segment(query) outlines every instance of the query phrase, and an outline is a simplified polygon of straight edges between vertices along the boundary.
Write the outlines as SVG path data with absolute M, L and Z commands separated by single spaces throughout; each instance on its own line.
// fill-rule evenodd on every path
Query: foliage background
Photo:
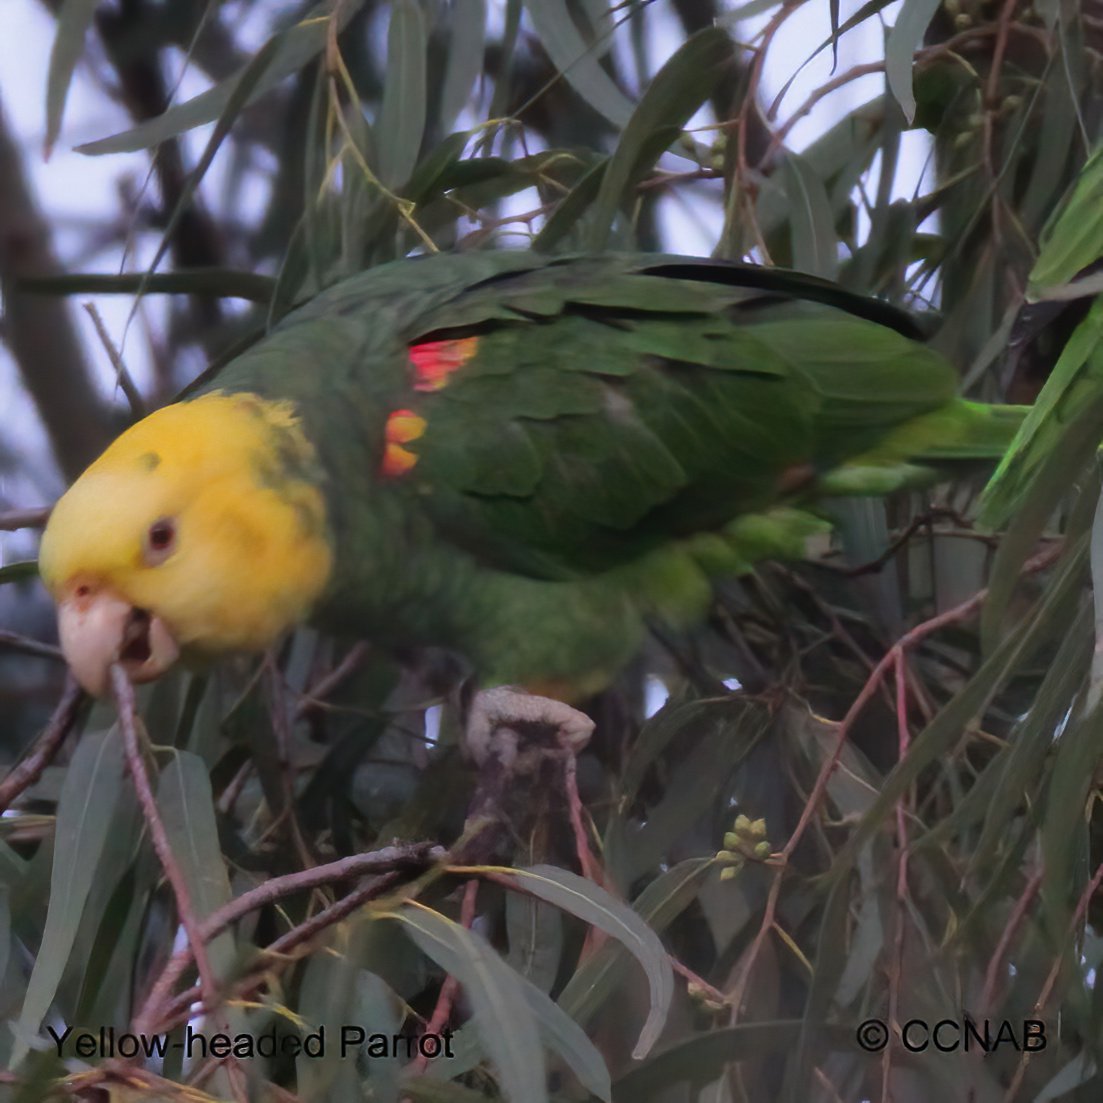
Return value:
M 114 708 L 73 706 L 52 731 L 80 730 L 0 824 L 0 1044 L 11 1098 L 90 1097 L 193 1098 L 560 1099 L 1074 1100 L 1098 1096 L 1103 1009 L 1097 985 L 1099 711 L 1091 576 L 1097 572 L 1095 404 L 1059 434 L 1000 542 L 973 526 L 974 485 L 841 505 L 836 536 L 804 563 L 773 564 L 720 590 L 712 622 L 690 638 L 662 641 L 617 688 L 590 704 L 598 730 L 576 765 L 581 814 L 572 825 L 568 761 L 554 757 L 498 790 L 461 753 L 454 704 L 425 669 L 403 668 L 368 649 L 302 632 L 279 657 L 282 678 L 264 680 L 248 664 L 163 683 L 140 699 L 173 866 L 167 882 L 123 764 Z M 115 216 L 90 223 L 55 217 L 32 187 L 31 157 L 0 118 L 0 266 L 6 347 L 59 471 L 71 477 L 134 412 L 159 404 L 315 290 L 359 269 L 429 248 L 680 249 L 801 268 L 927 313 L 934 342 L 958 365 L 970 396 L 1031 402 L 1084 315 L 1086 298 L 1022 309 L 1042 228 L 1083 168 L 1099 132 L 1103 8 L 1085 1 L 894 3 L 547 0 L 350 0 L 324 4 L 47 0 L 55 37 L 46 76 L 44 145 L 65 157 L 74 90 L 99 97 L 114 125 L 78 137 L 89 164 L 121 163 Z M 147 1006 L 179 933 L 177 875 L 200 919 L 262 884 L 403 839 L 453 846 L 487 794 L 511 826 L 477 862 L 424 873 L 421 853 L 363 883 L 330 877 L 248 910 L 206 946 L 226 1007 L 211 1021 L 254 1034 L 357 1021 L 379 1030 L 459 1025 L 463 1057 L 429 1063 L 265 1060 L 128 1065 L 57 1059 L 48 1025 L 183 1027 L 189 1002 Z M 13 761 L 43 726 L 63 690 L 47 608 L 28 569 L 8 560 L 1 571 L 0 738 Z M 854 1039 L 861 1020 L 966 1017 L 1047 1023 L 1046 1050 L 868 1055 Z M 33 516 L 59 485 L 30 434 L 6 425 L 6 560 L 33 555 Z M 77 305 L 94 297 L 129 368 L 118 386 Z M 765 80 L 833 57 L 840 63 L 786 90 Z M 1089 253 L 1097 234 L 1090 203 L 1075 226 Z M 295 953 L 263 957 L 258 949 L 290 937 Z M 490 859 L 540 876 L 489 869 Z

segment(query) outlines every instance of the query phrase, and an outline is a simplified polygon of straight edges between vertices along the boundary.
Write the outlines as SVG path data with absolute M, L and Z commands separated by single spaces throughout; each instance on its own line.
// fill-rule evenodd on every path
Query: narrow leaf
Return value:
M 231 899 L 231 891 L 219 840 L 209 776 L 206 765 L 198 755 L 178 750 L 160 776 L 157 792 L 157 802 L 172 849 L 188 887 L 197 918 L 203 918 Z M 217 973 L 225 977 L 234 964 L 233 936 L 227 930 L 208 944 L 208 953 Z
M 545 1065 L 536 1022 L 522 988 L 522 980 L 507 966 L 482 937 L 434 911 L 419 905 L 405 905 L 397 911 L 383 914 L 400 922 L 420 949 L 460 982 L 471 1004 L 475 1021 L 484 1049 L 496 1067 L 505 1096 L 516 1103 L 538 1103 L 547 1099 Z
M 30 580 L 38 577 L 38 568 L 37 561 L 18 561 L 0 566 L 0 585 Z
M 782 163 L 782 181 L 789 202 L 793 257 L 793 266 L 797 269 L 830 279 L 834 278 L 838 265 L 837 242 L 830 200 L 823 182 L 804 158 L 791 152 Z
M 49 901 L 42 938 L 33 967 L 17 1029 L 19 1033 L 9 1067 L 18 1065 L 26 1052 L 26 1040 L 38 1030 L 61 981 L 79 927 L 84 908 L 108 840 L 108 829 L 124 786 L 124 764 L 121 739 L 116 728 L 108 732 L 84 734 L 69 765 L 58 801 Z
M 92 156 L 147 149 L 188 130 L 207 124 L 220 117 L 231 102 L 242 79 L 256 60 L 255 58 L 240 70 L 208 90 L 129 130 L 76 147 L 79 152 Z M 329 18 L 335 18 L 340 31 L 363 5 L 364 0 L 344 0 L 330 17 L 331 3 L 318 4 L 301 22 L 271 37 L 258 54 L 268 52 L 271 63 L 266 66 L 261 78 L 253 83 L 241 107 L 247 106 L 287 77 L 301 69 L 323 50 L 327 38 Z
M 696 858 L 681 862 L 652 881 L 633 903 L 633 911 L 654 931 L 662 931 L 697 898 L 702 882 L 712 867 L 711 859 Z M 585 961 L 578 969 L 560 994 L 559 1003 L 578 1022 L 587 1023 L 605 1001 L 616 993 L 626 961 L 626 951 L 621 942 L 609 942 Z
M 695 1034 L 666 1048 L 615 1082 L 613 1096 L 616 1103 L 627 1103 L 648 1098 L 681 1083 L 705 1083 L 721 1074 L 727 1065 L 790 1048 L 797 1042 L 803 1024 L 794 1020 L 750 1023 Z M 845 1050 L 854 1045 L 852 1028 L 832 1027 L 824 1031 L 835 1049 Z
M 527 0 L 525 7 L 551 60 L 582 98 L 618 128 L 626 125 L 633 111 L 633 104 L 600 65 L 598 59 L 608 48 L 587 43 L 572 19 L 566 0 Z
M 691 116 L 707 98 L 732 57 L 732 42 L 724 31 L 712 26 L 696 33 L 678 49 L 654 77 L 625 127 L 619 143 L 603 176 L 594 207 L 588 245 L 595 251 L 605 248 L 617 209 L 627 194 L 678 137 Z
M 664 1025 L 673 991 L 673 972 L 667 955 L 659 938 L 631 907 L 614 898 L 598 885 L 566 870 L 546 865 L 539 865 L 526 870 L 499 870 L 502 881 L 515 880 L 519 888 L 555 905 L 603 931 L 623 944 L 637 959 L 647 975 L 650 988 L 650 1011 L 633 1052 L 637 1059 L 645 1055 L 655 1043 Z
M 415 167 L 424 132 L 426 115 L 426 30 L 420 8 L 413 0 L 399 0 L 392 9 L 388 33 L 387 67 L 381 107 L 374 128 L 379 150 L 379 175 L 383 184 L 392 189 L 405 182 Z
M 524 977 L 520 978 L 522 991 L 536 1020 L 541 1036 L 550 1049 L 557 1053 L 589 1092 L 607 1103 L 611 1097 L 610 1077 L 604 1059 L 579 1025 L 556 1003 Z
M 916 106 L 913 84 L 914 56 L 932 19 L 940 4 L 940 0 L 906 0 L 888 37 L 885 48 L 886 76 L 889 89 L 899 104 L 908 123 L 913 122 Z
M 44 157 L 48 159 L 60 133 L 67 98 L 76 66 L 84 49 L 87 34 L 99 0 L 64 0 L 57 16 L 57 31 L 52 45 L 48 71 L 46 97 L 46 130 L 44 142 Z
M 439 126 L 442 132 L 449 131 L 470 99 L 472 88 L 483 70 L 486 23 L 486 0 L 454 0 L 451 9 L 452 29 L 441 92 Z

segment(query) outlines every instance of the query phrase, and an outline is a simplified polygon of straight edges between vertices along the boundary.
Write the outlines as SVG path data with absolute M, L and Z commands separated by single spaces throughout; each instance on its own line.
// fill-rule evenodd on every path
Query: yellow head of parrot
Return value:
M 108 689 L 110 664 L 120 662 L 134 681 L 152 681 L 181 655 L 264 649 L 308 613 L 328 581 L 332 566 L 324 499 L 316 474 L 316 457 L 289 404 L 269 402 L 255 395 L 214 393 L 158 410 L 122 434 L 57 502 L 42 538 L 39 570 L 58 606 L 60 641 L 66 657 L 82 686 L 97 697 Z

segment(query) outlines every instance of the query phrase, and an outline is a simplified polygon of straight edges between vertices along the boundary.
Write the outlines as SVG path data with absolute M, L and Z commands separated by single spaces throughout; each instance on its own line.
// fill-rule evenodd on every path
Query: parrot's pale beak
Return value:
M 140 683 L 154 680 L 170 668 L 179 656 L 179 647 L 161 619 L 129 604 L 108 590 L 78 585 L 58 603 L 58 622 L 61 647 L 75 677 L 85 690 L 96 697 L 104 696 L 109 686 L 109 669 L 112 663 L 120 662 L 132 682 Z

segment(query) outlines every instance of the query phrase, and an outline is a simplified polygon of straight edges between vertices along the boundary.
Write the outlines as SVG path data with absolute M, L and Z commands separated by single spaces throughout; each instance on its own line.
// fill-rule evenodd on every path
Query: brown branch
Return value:
M 121 663 L 112 663 L 109 673 L 123 739 L 124 755 L 155 853 L 170 885 L 175 899 L 178 918 L 185 932 L 194 958 L 202 992 L 208 1001 L 213 1003 L 217 993 L 218 983 L 209 959 L 187 882 L 174 854 L 150 784 L 143 753 L 141 724 L 137 716 L 134 689 Z M 224 1060 L 231 1089 L 239 1103 L 246 1103 L 247 1095 L 244 1077 L 236 1058 L 231 1056 Z M 138 1033 L 151 1033 L 140 1016 L 135 1025 Z
M 302 923 L 296 925 L 262 950 L 264 966 L 237 982 L 230 993 L 236 998 L 247 998 L 269 982 L 275 966 L 282 958 L 285 965 L 293 962 L 288 954 L 324 930 L 400 884 L 404 875 L 400 870 L 379 875 Z M 198 988 L 194 986 L 176 995 L 167 1002 L 163 1011 L 149 1020 L 162 1032 L 170 1030 L 199 1013 L 207 1013 L 212 1009 L 206 1005 Z
M 416 843 L 387 847 L 376 851 L 353 855 L 322 865 L 269 879 L 218 908 L 197 924 L 196 936 L 200 945 L 207 943 L 243 916 L 284 896 L 376 872 L 422 868 L 444 857 L 444 850 L 431 843 Z M 194 945 L 184 945 L 174 953 L 157 979 L 135 1021 L 149 1031 L 168 1013 L 161 1005 L 172 1006 L 169 1000 L 173 988 L 192 962 Z M 341 919 L 363 901 L 353 893 L 320 912 L 313 920 L 294 929 L 306 937 Z M 291 947 L 282 942 L 284 935 L 265 950 L 266 955 L 284 953 Z M 207 1002 L 207 993 L 200 991 L 199 996 Z
M 5 629 L 0 629 L 0 647 L 20 651 L 26 654 L 58 661 L 65 662 L 64 656 L 59 648 Z
M 28 528 L 41 528 L 45 526 L 51 511 L 51 507 L 40 507 L 14 510 L 0 513 L 0 531 L 15 531 Z
M 87 697 L 71 674 L 67 678 L 62 696 L 48 724 L 36 741 L 30 753 L 10 770 L 0 783 L 0 813 L 6 811 L 17 797 L 38 781 L 45 769 L 54 758 L 73 726 Z
M 1030 909 L 1043 881 L 1044 871 L 1040 865 L 1031 876 L 1015 904 L 989 961 L 986 971 L 980 1002 L 982 1009 L 990 1008 L 995 996 L 1000 970 L 1012 942 Z
M 321 706 L 329 695 L 353 674 L 357 671 L 371 652 L 371 646 L 365 642 L 359 642 L 351 648 L 338 665 L 307 688 L 297 702 L 294 711 L 294 719 L 298 720 Z
M 896 906 L 893 952 L 889 974 L 888 1020 L 890 1024 L 898 1021 L 899 996 L 903 971 L 908 895 L 908 846 L 907 819 L 909 799 L 905 793 L 896 803 L 898 864 L 895 896 Z M 901 762 L 906 757 L 910 743 L 910 733 L 907 714 L 907 670 L 905 654 L 901 651 L 896 657 L 894 673 L 898 738 L 898 757 Z M 890 1084 L 891 1065 L 893 1046 L 886 1046 L 882 1053 L 881 1099 L 891 1099 Z
M 1069 943 L 1073 940 L 1087 912 L 1090 902 L 1103 884 L 1103 863 L 1101 863 L 1081 894 L 1068 926 L 1067 932 Z M 1056 985 L 1065 958 L 1059 953 L 1055 955 L 1053 963 L 1033 1007 L 1033 1013 L 1036 1017 L 1041 1015 Z M 1030 1051 L 1024 1050 L 1021 1055 L 1011 1082 L 1004 1097 L 1005 1103 L 1011 1103 L 1019 1088 L 1025 1075 L 1030 1055 Z
M 117 75 L 122 98 L 131 115 L 140 123 L 164 114 L 170 105 L 170 91 L 165 82 L 159 45 L 155 40 L 151 48 L 135 49 L 149 5 L 128 1 L 112 9 L 106 7 L 97 12 L 96 23 L 107 54 Z M 224 245 L 217 227 L 197 191 L 188 197 L 173 230 L 170 245 L 173 262 L 177 268 L 200 267 L 221 267 L 225 262 Z M 157 145 L 151 171 L 156 175 L 165 220 L 177 208 L 185 196 L 188 172 L 181 143 L 177 138 L 171 138 Z M 190 300 L 191 322 L 201 335 L 209 334 L 223 319 L 223 305 L 217 298 L 194 296 Z
M 23 292 L 17 286 L 23 277 L 50 277 L 63 271 L 52 246 L 50 228 L 36 202 L 17 141 L 7 124 L 0 104 L 0 287 L 4 301 L 4 337 L 18 368 L 21 379 L 36 406 L 60 469 L 69 478 L 75 477 L 99 453 L 113 435 L 109 411 L 94 388 L 82 343 L 67 303 L 62 299 Z
M 738 1016 L 743 996 L 754 964 L 768 936 L 775 926 L 776 911 L 785 870 L 796 848 L 812 820 L 826 792 L 828 784 L 839 762 L 850 731 L 862 711 L 878 690 L 883 678 L 897 661 L 902 661 L 907 650 L 939 629 L 959 622 L 975 614 L 987 596 L 988 589 L 984 588 L 962 603 L 916 626 L 904 634 L 880 660 L 836 729 L 836 738 L 831 751 L 821 767 L 794 831 L 782 851 L 770 863 L 777 868 L 768 893 L 759 929 L 747 950 L 740 975 L 733 987 L 731 995 L 733 1021 Z M 1036 573 L 1051 565 L 1060 555 L 1061 546 L 1044 550 L 1027 561 L 1021 571 L 1025 574 Z
M 123 392 L 135 417 L 142 418 L 147 412 L 146 405 L 128 370 L 120 352 L 108 333 L 99 310 L 93 302 L 87 301 L 81 305 L 91 319 L 101 343 L 115 370 L 116 383 Z
M 577 779 L 577 756 L 570 748 L 565 748 L 563 752 L 564 785 L 577 855 L 582 875 L 600 885 L 606 883 L 601 868 L 592 853 L 583 817 L 585 812 L 579 793 Z

